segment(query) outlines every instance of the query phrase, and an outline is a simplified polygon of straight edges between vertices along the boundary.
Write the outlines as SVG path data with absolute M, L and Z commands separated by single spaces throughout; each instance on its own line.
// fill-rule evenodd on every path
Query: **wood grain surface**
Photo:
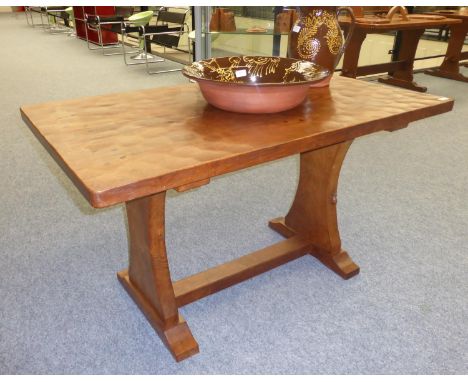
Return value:
M 468 11 L 463 12 L 459 10 L 452 13 L 447 13 L 440 11 L 439 11 L 428 12 L 428 14 L 438 15 L 446 17 L 446 18 L 463 19 L 467 20 L 468 18 Z
M 400 30 L 425 29 L 430 28 L 435 28 L 447 25 L 460 23 L 460 20 L 450 19 L 447 18 L 438 20 L 422 19 L 412 19 L 405 21 L 400 17 L 395 17 L 388 23 L 373 22 L 370 18 L 368 23 L 362 22 L 356 23 L 355 29 L 363 29 L 370 33 L 379 33 L 383 31 Z M 344 26 L 349 25 L 351 21 L 349 17 L 340 17 L 339 20 L 340 25 Z M 443 15 L 447 17 L 449 15 Z M 377 17 L 375 21 L 378 21 Z
M 253 115 L 232 113 L 217 109 L 207 104 L 194 83 L 168 88 L 159 88 L 46 103 L 21 107 L 21 113 L 24 121 L 72 180 L 93 207 L 104 207 L 175 188 L 189 189 L 191 184 L 204 184 L 212 177 L 272 160 L 341 142 L 381 130 L 401 128 L 413 121 L 448 111 L 453 107 L 453 100 L 428 94 L 421 94 L 347 78 L 334 76 L 329 88 L 313 88 L 303 105 L 282 113 Z

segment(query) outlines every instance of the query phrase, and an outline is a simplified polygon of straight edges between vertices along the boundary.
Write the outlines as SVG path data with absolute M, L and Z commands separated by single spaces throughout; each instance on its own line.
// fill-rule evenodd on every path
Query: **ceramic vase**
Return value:
M 330 71 L 330 76 L 312 86 L 317 87 L 328 86 L 331 76 L 339 62 L 352 34 L 355 23 L 354 13 L 350 7 L 321 7 L 298 7 L 298 18 L 291 30 L 289 35 L 288 52 L 288 57 L 311 61 L 324 67 Z M 342 10 L 346 10 L 351 15 L 351 24 L 346 39 L 344 39 L 338 20 L 338 15 Z

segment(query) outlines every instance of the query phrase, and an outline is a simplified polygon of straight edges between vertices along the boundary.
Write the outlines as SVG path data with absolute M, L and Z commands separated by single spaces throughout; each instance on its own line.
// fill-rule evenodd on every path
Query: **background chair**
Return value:
M 42 22 L 39 24 L 34 22 L 34 15 L 41 15 L 42 9 L 41 11 L 41 7 L 37 6 L 25 6 L 25 14 L 28 25 L 32 27 L 43 27 L 43 28 L 48 25 Z
M 41 8 L 41 24 L 45 25 L 44 30 L 49 32 L 53 34 L 62 33 L 70 33 L 66 25 L 68 22 L 68 14 L 64 11 L 68 6 L 45 6 Z M 58 20 L 61 19 L 65 22 L 62 26 Z M 43 16 L 47 19 L 47 24 L 43 21 Z
M 107 50 L 117 49 L 121 48 L 121 43 L 105 44 L 103 42 L 103 31 L 106 31 L 121 34 L 124 28 L 124 24 L 134 13 L 134 6 L 124 6 L 120 7 L 115 7 L 115 16 L 102 16 L 85 14 L 85 20 L 86 24 L 85 29 L 87 44 L 89 50 L 101 50 L 104 56 L 117 55 L 123 54 L 119 51 L 110 53 L 106 53 Z M 88 29 L 96 31 L 98 38 L 98 43 L 91 41 L 88 35 Z M 97 47 L 94 47 L 90 44 L 97 45 Z
M 68 15 L 68 19 L 69 27 L 71 28 L 69 33 L 69 37 L 76 37 L 75 26 L 74 15 L 73 11 L 73 7 L 69 7 L 65 9 L 65 11 Z M 73 25 L 71 24 L 72 22 L 73 24 Z
M 124 27 L 122 29 L 122 49 L 125 65 L 137 65 L 151 62 L 155 62 L 156 58 L 148 52 L 147 46 L 147 42 L 145 34 L 145 29 L 151 20 L 154 14 L 154 11 L 144 11 L 133 15 L 124 23 Z M 125 51 L 126 39 L 130 33 L 138 33 L 138 41 L 139 49 L 136 55 L 130 57 L 130 59 L 138 61 L 145 61 L 143 62 L 134 62 L 128 61 L 127 57 L 129 53 Z M 132 53 L 136 52 L 129 52 Z
M 166 54 L 166 48 L 168 48 L 180 51 L 179 44 L 182 35 L 186 33 L 189 34 L 190 30 L 186 22 L 186 18 L 189 11 L 185 10 L 181 12 L 167 9 L 163 7 L 159 10 L 156 22 L 156 25 L 147 27 L 143 29 L 143 36 L 144 40 L 150 40 L 152 43 L 163 47 L 163 54 Z M 150 62 L 146 59 L 147 72 L 150 74 L 157 74 L 182 70 L 182 68 L 178 68 L 155 71 L 151 71 L 149 67 Z M 189 63 L 191 59 L 191 51 L 190 46 L 187 52 L 189 56 Z M 165 59 L 164 58 L 153 61 L 154 62 L 160 62 L 165 61 Z

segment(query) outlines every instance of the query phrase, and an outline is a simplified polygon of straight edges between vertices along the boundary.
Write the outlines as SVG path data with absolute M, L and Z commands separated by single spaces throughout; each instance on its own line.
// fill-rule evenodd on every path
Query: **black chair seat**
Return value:
M 87 19 L 89 24 L 96 24 L 96 25 L 100 22 L 104 23 L 107 22 L 121 22 L 125 20 L 123 16 L 100 16 L 88 15 Z
M 184 31 L 184 25 L 186 16 L 186 12 L 176 12 L 165 10 L 164 9 L 159 11 L 156 24 L 155 26 L 149 26 L 144 30 L 148 33 L 154 33 L 175 32 L 172 34 L 165 34 L 153 35 L 151 39 L 153 43 L 170 48 L 177 48 L 179 44 L 180 38 Z
M 100 27 L 103 31 L 107 31 L 117 33 L 121 33 L 121 28 L 122 24 L 125 20 L 124 16 L 99 16 L 99 17 L 92 15 L 87 15 L 87 21 L 90 26 L 96 28 Z M 107 23 L 115 23 L 113 24 L 105 24 Z
M 178 32 L 173 34 L 169 34 L 153 35 L 152 38 L 152 42 L 156 43 L 156 44 L 170 48 L 178 47 L 179 42 L 181 35 L 181 30 L 180 26 L 174 27 L 170 27 L 166 25 L 156 26 L 156 33 L 167 32 Z M 147 32 L 152 33 L 151 30 Z

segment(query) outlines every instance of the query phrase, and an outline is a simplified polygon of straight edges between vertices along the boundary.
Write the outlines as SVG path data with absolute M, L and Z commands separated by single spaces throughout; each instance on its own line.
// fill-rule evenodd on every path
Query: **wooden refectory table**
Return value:
M 454 19 L 461 20 L 460 24 L 454 24 L 450 26 L 450 36 L 448 42 L 447 50 L 443 61 L 439 68 L 429 69 L 424 72 L 426 74 L 460 81 L 464 82 L 468 82 L 468 78 L 461 73 L 459 69 L 460 61 L 468 60 L 468 51 L 463 51 L 465 39 L 468 33 L 468 11 L 460 11 L 430 12 L 433 14 L 443 16 Z
M 421 92 L 425 92 L 427 88 L 418 84 L 414 81 L 413 70 L 415 57 L 419 41 L 426 28 L 436 28 L 447 25 L 460 24 L 460 20 L 450 19 L 446 18 L 437 20 L 419 19 L 411 19 L 407 21 L 398 18 L 394 18 L 388 23 L 381 24 L 374 22 L 357 22 L 344 55 L 341 75 L 352 78 L 360 76 L 389 72 L 388 76 L 379 79 L 380 82 Z M 397 60 L 391 62 L 358 67 L 360 51 L 367 34 L 385 33 L 394 31 L 400 31 L 402 35 Z M 340 17 L 340 24 L 346 32 L 350 25 L 350 19 L 346 17 Z
M 178 311 L 180 307 L 307 254 L 312 254 L 337 274 L 346 279 L 358 274 L 359 268 L 342 248 L 338 229 L 336 209 L 339 172 L 349 146 L 355 138 L 383 130 L 393 131 L 407 126 L 410 122 L 449 111 L 453 106 L 453 99 L 417 93 L 352 79 L 334 76 L 329 88 L 313 88 L 302 105 L 283 113 L 258 115 L 238 114 L 222 111 L 207 104 L 195 84 L 145 90 L 25 106 L 20 109 L 24 121 L 93 207 L 105 207 L 125 202 L 129 229 L 129 269 L 118 273 L 118 278 L 152 325 L 178 362 L 198 352 L 198 346 L 187 324 Z M 271 220 L 269 226 L 287 238 L 283 241 L 195 275 L 172 282 L 165 245 L 165 194 L 170 189 L 182 191 L 207 184 L 212 177 L 300 153 L 300 172 L 297 192 L 289 212 L 284 217 Z

